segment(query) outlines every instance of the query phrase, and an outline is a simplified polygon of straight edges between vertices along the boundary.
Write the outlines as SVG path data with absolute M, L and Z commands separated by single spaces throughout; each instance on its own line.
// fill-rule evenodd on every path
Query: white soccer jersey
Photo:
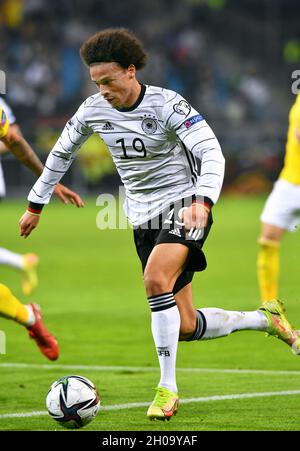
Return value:
M 10 124 L 16 123 L 16 119 L 11 109 L 7 103 L 6 103 L 2 97 L 0 97 L 0 107 L 4 110 Z M 1 161 L 1 158 L 0 161 L 0 197 L 4 197 L 6 192 L 5 183 Z
M 221 191 L 224 174 L 224 160 L 220 146 L 212 130 L 200 114 L 184 99 L 176 92 L 158 87 L 142 85 L 141 95 L 133 106 L 126 109 L 114 109 L 99 93 L 88 98 L 80 107 L 74 116 L 70 119 L 48 157 L 42 174 L 29 193 L 28 200 L 40 204 L 48 204 L 55 185 L 71 165 L 80 147 L 93 132 L 97 133 L 107 144 L 126 191 L 125 211 L 131 223 L 136 226 L 156 216 L 172 202 L 194 194 L 210 198 L 215 204 Z M 201 170 L 198 176 L 196 158 L 201 159 Z

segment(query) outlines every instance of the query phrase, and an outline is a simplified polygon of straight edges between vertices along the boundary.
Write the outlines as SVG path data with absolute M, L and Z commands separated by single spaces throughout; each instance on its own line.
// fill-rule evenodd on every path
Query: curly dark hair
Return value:
M 80 49 L 80 55 L 85 64 L 89 66 L 94 63 L 107 62 L 113 62 L 117 63 L 124 68 L 128 68 L 132 63 L 137 70 L 141 69 L 145 66 L 147 59 L 147 55 L 143 48 L 141 43 L 133 33 L 124 28 L 109 28 L 95 34 L 86 40 L 82 45 Z

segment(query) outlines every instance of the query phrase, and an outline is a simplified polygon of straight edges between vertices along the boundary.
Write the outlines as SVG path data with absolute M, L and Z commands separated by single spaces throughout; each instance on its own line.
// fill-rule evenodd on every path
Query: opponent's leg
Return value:
M 4 248 L 0 247 L 0 265 L 4 265 L 13 267 L 17 269 L 22 269 L 23 265 L 23 257 L 21 254 L 15 253 Z
M 262 229 L 259 241 L 259 250 L 257 260 L 257 274 L 260 291 L 261 299 L 263 302 L 278 297 L 278 292 L 279 270 L 280 265 L 279 258 L 280 242 L 285 230 L 281 228 L 268 224 L 262 222 Z
M 33 253 L 29 253 L 22 255 L 11 251 L 4 248 L 0 248 L 0 265 L 4 265 L 12 267 L 21 270 L 23 273 L 22 290 L 25 295 L 28 295 L 37 287 L 38 283 L 37 271 L 36 271 L 39 260 L 38 256 Z
M 0 315 L 6 318 L 11 319 L 25 326 L 25 327 L 33 325 L 35 320 L 33 311 L 30 305 L 25 305 L 20 302 L 12 293 L 8 287 L 3 284 L 0 284 Z
M 14 296 L 8 287 L 3 284 L 0 284 L 0 316 L 13 320 L 21 324 L 27 328 L 30 337 L 34 339 L 41 352 L 50 360 L 56 360 L 59 354 L 59 350 L 57 342 L 50 332 L 46 328 L 44 324 L 39 306 L 36 304 L 32 304 L 24 305 Z
M 39 257 L 33 253 L 29 253 L 22 256 L 23 258 L 23 264 L 22 269 L 23 273 L 22 288 L 24 295 L 30 295 L 35 288 L 36 288 L 38 284 L 37 268 L 39 261 Z

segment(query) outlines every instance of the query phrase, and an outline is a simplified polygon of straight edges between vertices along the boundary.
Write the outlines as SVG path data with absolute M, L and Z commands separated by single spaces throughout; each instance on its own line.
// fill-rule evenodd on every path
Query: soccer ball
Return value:
M 100 406 L 100 400 L 99 395 L 95 386 L 91 381 L 81 376 L 75 375 L 68 375 L 70 376 L 65 376 L 54 382 L 49 389 L 46 399 L 46 405 L 50 416 L 63 426 L 70 429 L 81 428 L 93 420 L 97 414 Z

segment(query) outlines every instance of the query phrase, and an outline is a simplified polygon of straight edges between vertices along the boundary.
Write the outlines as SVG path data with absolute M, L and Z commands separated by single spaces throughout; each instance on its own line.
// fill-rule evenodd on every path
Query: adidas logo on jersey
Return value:
M 114 128 L 108 120 L 104 125 L 103 124 L 102 130 L 114 130 Z
M 180 229 L 178 228 L 173 229 L 175 230 L 171 230 L 170 229 L 169 234 L 173 234 L 179 237 L 181 237 Z

